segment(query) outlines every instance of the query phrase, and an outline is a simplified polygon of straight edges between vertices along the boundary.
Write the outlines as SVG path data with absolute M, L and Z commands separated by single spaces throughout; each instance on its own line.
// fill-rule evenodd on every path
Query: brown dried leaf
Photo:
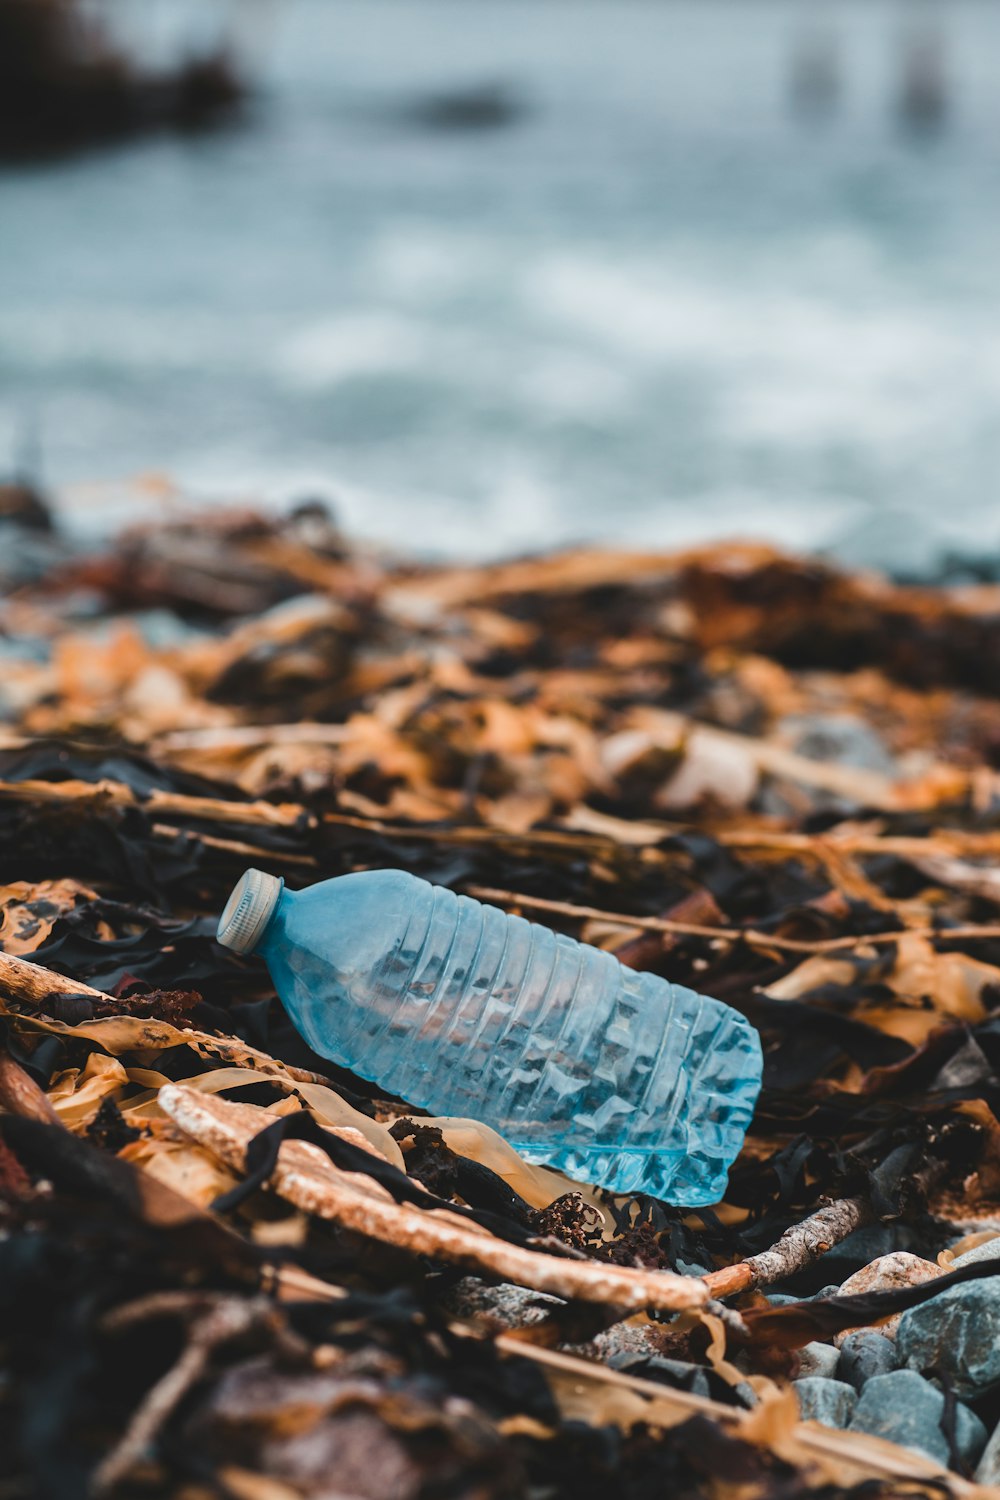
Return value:
M 78 906 L 98 899 L 95 891 L 69 878 L 36 882 L 19 881 L 0 887 L 0 948 L 10 954 L 20 955 L 32 953 L 47 940 L 56 921 L 65 914 Z

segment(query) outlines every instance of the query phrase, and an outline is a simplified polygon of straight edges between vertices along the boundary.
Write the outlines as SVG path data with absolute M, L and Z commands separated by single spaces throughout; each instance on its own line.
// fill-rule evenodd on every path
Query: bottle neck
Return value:
M 267 958 L 269 945 L 276 938 L 280 937 L 284 924 L 283 920 L 292 895 L 283 884 L 281 890 L 254 944 L 252 951 L 255 956 Z

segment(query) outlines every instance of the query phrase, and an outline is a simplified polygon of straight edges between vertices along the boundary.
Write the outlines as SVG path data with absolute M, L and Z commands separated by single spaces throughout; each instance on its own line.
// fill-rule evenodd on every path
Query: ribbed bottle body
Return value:
M 329 882 L 297 895 L 284 895 L 261 948 L 291 1017 L 316 1051 L 432 1113 L 475 1117 L 498 1129 L 526 1158 L 621 1192 L 643 1191 L 691 1206 L 718 1201 L 752 1113 L 760 1081 L 760 1041 L 743 1017 L 718 1002 L 621 965 L 611 955 L 400 872 L 374 872 Z

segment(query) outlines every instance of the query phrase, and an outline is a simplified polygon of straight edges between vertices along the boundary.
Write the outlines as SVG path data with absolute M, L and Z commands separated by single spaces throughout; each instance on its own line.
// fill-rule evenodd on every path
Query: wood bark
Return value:
M 874 1215 L 867 1199 L 852 1197 L 829 1204 L 798 1224 L 791 1226 L 771 1248 L 740 1263 L 709 1273 L 703 1278 L 717 1299 L 742 1291 L 772 1284 L 802 1270 L 856 1230 L 872 1222 Z

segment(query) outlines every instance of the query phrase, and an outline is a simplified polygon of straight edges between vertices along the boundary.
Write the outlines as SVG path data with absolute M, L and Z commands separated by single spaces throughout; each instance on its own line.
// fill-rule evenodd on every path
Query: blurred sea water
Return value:
M 0 174 L 0 467 L 36 466 L 78 525 L 99 526 L 164 500 L 136 475 L 169 473 L 181 495 L 207 502 L 328 495 L 351 532 L 431 552 L 489 556 L 590 539 L 649 546 L 744 534 L 906 569 L 926 567 L 945 549 L 1000 554 L 1000 88 L 1000 8 L 986 0 L 942 4 L 855 0 L 810 7 L 793 0 L 287 0 L 269 7 L 248 3 L 213 13 L 250 52 L 259 94 L 245 125 L 209 137 L 157 140 Z M 132 45 L 166 52 L 206 15 L 180 0 L 119 0 L 102 8 Z M 898 107 L 907 61 L 930 36 L 940 64 L 942 118 L 908 123 Z M 811 104 L 793 96 L 818 59 L 819 79 Z

